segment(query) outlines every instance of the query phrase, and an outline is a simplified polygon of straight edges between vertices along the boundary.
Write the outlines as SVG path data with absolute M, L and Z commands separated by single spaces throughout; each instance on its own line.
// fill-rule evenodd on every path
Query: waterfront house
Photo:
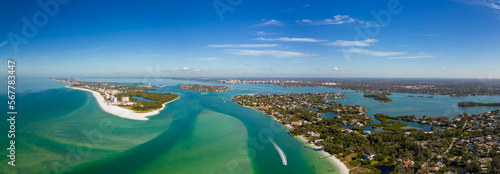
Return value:
M 373 160 L 376 155 L 371 153 L 366 153 L 362 155 L 362 159 L 365 160 L 369 159 L 367 160 Z

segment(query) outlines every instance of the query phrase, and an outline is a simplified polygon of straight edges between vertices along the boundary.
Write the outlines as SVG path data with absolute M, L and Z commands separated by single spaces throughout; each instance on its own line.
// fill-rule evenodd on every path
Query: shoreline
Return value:
M 142 121 L 149 120 L 148 116 L 151 116 L 156 115 L 160 113 L 160 111 L 164 109 L 168 103 L 172 102 L 180 98 L 180 96 L 177 98 L 166 103 L 162 104 L 162 108 L 154 110 L 149 112 L 143 113 L 139 113 L 132 110 L 126 109 L 118 106 L 114 106 L 108 105 L 106 104 L 103 96 L 98 92 L 92 90 L 76 87 L 71 87 L 68 84 L 67 88 L 75 89 L 85 91 L 91 92 L 98 103 L 102 110 L 110 114 L 123 118 L 134 120 L 140 120 Z
M 300 136 L 293 136 L 302 140 L 309 146 L 314 149 L 321 149 L 323 149 L 318 151 L 320 151 L 326 156 L 328 156 L 328 158 L 339 170 L 340 174 L 349 174 L 350 169 L 342 162 L 338 158 L 333 155 L 332 155 L 324 150 L 324 149 L 319 147 L 314 144 L 310 143 L 308 143 L 308 141 L 305 137 L 298 135 Z M 314 150 L 316 151 L 318 150 Z
M 329 156 L 328 159 L 339 169 L 340 173 L 341 174 L 349 174 L 350 169 L 342 162 L 336 157 L 327 152 L 323 149 L 324 150 L 320 150 L 325 156 Z M 248 108 L 254 109 L 260 113 L 265 115 L 271 118 L 277 122 L 281 125 L 289 129 L 289 128 L 284 125 L 274 117 L 270 116 L 263 112 L 262 112 L 256 108 L 247 106 L 239 105 L 239 104 L 237 105 L 242 106 Z M 309 141 L 304 137 L 300 135 L 298 136 L 291 136 L 294 137 L 299 138 L 299 139 L 304 141 L 307 145 L 314 149 L 319 149 L 319 147 L 313 144 L 307 142 Z

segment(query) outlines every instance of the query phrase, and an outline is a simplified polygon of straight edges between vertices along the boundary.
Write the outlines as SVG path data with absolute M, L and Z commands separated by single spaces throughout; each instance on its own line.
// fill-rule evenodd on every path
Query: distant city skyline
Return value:
M 185 1 L 158 2 L 84 1 L 86 2 L 57 0 L 37 1 L 10 1 L 2 0 L 0 20 L 3 24 L 0 30 L 0 52 L 3 60 L 0 64 L 1 69 L 7 71 L 6 60 L 13 57 L 17 62 L 17 71 L 20 76 L 49 77 L 280 77 L 320 77 L 324 78 L 355 77 L 440 78 L 500 78 L 500 0 L 451 0 L 429 1 L 394 0 L 380 1 L 276 1 L 237 1 L 213 0 L 194 3 Z

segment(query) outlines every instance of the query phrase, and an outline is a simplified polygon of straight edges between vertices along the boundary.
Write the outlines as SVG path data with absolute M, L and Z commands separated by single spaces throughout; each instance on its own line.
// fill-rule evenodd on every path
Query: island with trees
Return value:
M 476 102 L 472 102 L 468 101 L 470 102 L 459 102 L 458 105 L 460 107 L 468 107 L 483 106 L 500 106 L 500 102 L 496 103 L 484 103 Z
M 366 93 L 363 96 L 363 97 L 368 98 L 372 98 L 378 101 L 385 103 L 385 102 L 389 102 L 394 101 L 387 96 L 392 94 L 385 92 L 383 92 L 381 93 L 370 94 Z
M 190 90 L 202 91 L 207 92 L 220 92 L 227 91 L 231 88 L 227 86 L 224 86 L 211 85 L 195 84 L 190 84 L 188 85 L 178 85 L 181 89 Z
M 498 145 L 500 136 L 500 124 L 499 109 L 480 114 L 463 114 L 455 116 L 451 121 L 448 117 L 417 117 L 413 115 L 399 116 L 390 116 L 376 113 L 375 117 L 382 123 L 373 125 L 374 128 L 382 126 L 384 131 L 369 132 L 363 129 L 374 121 L 366 113 L 367 108 L 356 105 L 345 105 L 328 99 L 338 97 L 344 97 L 344 94 L 336 93 L 308 93 L 304 94 L 275 94 L 239 95 L 232 98 L 234 102 L 242 106 L 254 108 L 290 128 L 289 135 L 300 137 L 315 145 L 319 150 L 323 150 L 337 157 L 350 168 L 351 173 L 381 173 L 380 169 L 390 169 L 394 173 L 454 173 L 458 172 L 467 173 L 500 173 L 500 146 Z M 441 129 L 432 128 L 426 131 L 415 129 L 406 129 L 402 121 L 439 126 Z M 337 116 L 325 118 L 325 113 L 335 113 Z
M 139 86 L 144 83 L 126 83 L 104 82 L 90 82 L 78 80 L 70 79 L 53 79 L 56 81 L 71 83 L 70 88 L 86 89 L 92 91 L 99 93 L 103 97 L 106 104 L 112 106 L 117 106 L 138 112 L 148 112 L 160 109 L 165 104 L 172 101 L 177 99 L 179 96 L 178 94 L 168 93 L 163 93 L 147 92 L 156 90 L 149 85 Z
M 500 79 L 488 79 L 487 84 L 477 79 L 403 79 L 397 78 L 391 79 L 369 78 L 176 78 L 178 79 L 182 79 L 206 81 L 216 81 L 221 83 L 234 84 L 268 84 L 277 85 L 285 87 L 319 87 L 344 89 L 367 93 L 377 93 L 381 92 L 400 93 L 426 94 L 435 95 L 448 95 L 453 97 L 483 95 L 496 96 L 500 95 Z

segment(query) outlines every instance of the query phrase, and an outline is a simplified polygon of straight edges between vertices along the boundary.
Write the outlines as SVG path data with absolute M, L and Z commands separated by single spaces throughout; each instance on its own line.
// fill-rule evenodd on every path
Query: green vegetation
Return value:
M 145 87 L 130 87 L 126 89 L 129 90 L 144 90 L 148 91 L 157 90 L 157 89 Z
M 56 79 L 54 80 L 68 83 L 72 83 L 71 87 L 75 87 L 84 88 L 98 92 L 102 95 L 109 104 L 115 105 L 136 111 L 145 112 L 162 108 L 164 103 L 172 101 L 178 98 L 179 96 L 178 94 L 168 93 L 150 93 L 146 91 L 150 91 L 157 90 L 149 87 L 139 86 L 128 86 L 130 85 L 137 85 L 142 83 L 121 83 L 119 84 L 126 84 L 127 86 L 118 85 L 119 83 L 103 82 L 89 82 L 76 80 L 66 79 Z M 151 101 L 141 101 L 133 96 L 141 97 Z M 122 100 L 123 97 L 128 97 L 128 101 L 126 100 Z
M 379 93 L 371 94 L 365 93 L 363 96 L 363 97 L 368 98 L 372 98 L 378 101 L 385 102 L 387 102 L 394 101 L 387 96 L 388 95 L 392 95 L 388 93 Z
M 500 95 L 500 80 L 497 79 L 489 81 L 488 85 L 477 85 L 478 81 L 474 79 L 469 80 L 461 79 L 456 80 L 452 79 L 395 79 L 332 79 L 316 80 L 312 79 L 302 80 L 293 80 L 288 79 L 287 81 L 283 81 L 279 83 L 280 86 L 289 87 L 299 87 L 303 86 L 322 87 L 328 87 L 352 90 L 368 93 L 374 93 L 379 91 L 395 93 L 431 94 L 434 95 L 449 95 L 453 97 L 460 96 L 489 95 Z M 336 83 L 336 85 L 324 85 L 325 82 L 332 83 Z
M 157 109 L 161 108 L 164 103 L 177 99 L 179 96 L 178 94 L 166 93 L 149 93 L 145 91 L 128 91 L 124 93 L 117 94 L 116 97 L 120 100 L 124 97 L 129 97 L 130 101 L 136 103 L 131 106 L 120 105 L 123 107 L 132 107 L 130 108 L 136 111 L 148 111 Z M 151 101 L 141 101 L 136 98 L 132 98 L 132 96 L 138 96 Z
M 372 128 L 375 129 L 379 127 L 383 127 L 383 130 L 398 131 L 402 131 L 404 130 L 400 128 L 407 126 L 407 124 L 402 123 L 399 121 L 391 121 L 393 120 L 388 121 L 389 118 L 392 118 L 387 115 L 381 114 L 375 114 L 375 118 L 381 122 L 382 123 L 374 124 L 373 124 Z M 415 131 L 417 129 L 403 129 L 406 130 L 411 130 Z
M 483 106 L 500 106 L 500 102 L 496 103 L 488 103 L 472 102 L 459 102 L 458 105 L 460 107 L 468 107 Z
M 448 95 L 453 97 L 462 96 L 488 95 L 492 95 L 496 96 L 500 95 L 500 79 L 491 79 L 488 81 L 488 85 L 478 85 L 478 79 L 376 79 L 370 78 L 362 79 L 358 78 L 352 79 L 337 79 L 333 78 L 327 79 L 281 78 L 270 78 L 260 79 L 252 78 L 253 79 L 244 78 L 178 78 L 181 79 L 208 81 L 217 81 L 225 83 L 231 83 L 235 84 L 239 83 L 252 84 L 273 84 L 285 87 L 320 87 L 335 88 L 351 90 L 355 90 L 359 92 L 372 93 L 382 92 L 399 93 L 428 94 L 435 95 Z
M 376 114 L 375 118 L 380 120 L 381 124 L 374 124 L 374 128 L 381 127 L 391 132 L 364 132 L 363 128 L 372 122 L 371 118 L 366 116 L 366 108 L 354 105 L 343 105 L 339 103 L 325 100 L 337 96 L 332 93 L 309 93 L 307 94 L 285 94 L 253 95 L 235 96 L 232 101 L 243 106 L 252 107 L 273 118 L 290 128 L 289 134 L 293 136 L 301 136 L 318 146 L 322 147 L 327 152 L 335 155 L 341 159 L 357 173 L 379 173 L 377 166 L 386 166 L 395 168 L 392 173 L 429 173 L 433 167 L 440 166 L 435 173 L 443 173 L 447 171 L 456 171 L 460 168 L 471 173 L 498 173 L 496 166 L 500 166 L 500 153 L 498 143 L 500 136 L 500 117 L 494 116 L 499 114 L 500 110 L 496 110 L 477 115 L 470 115 L 466 114 L 455 116 L 452 121 L 446 117 L 418 117 L 411 115 L 392 117 L 382 114 Z M 439 125 L 441 129 L 431 129 L 431 131 L 418 131 L 414 129 L 403 131 L 402 127 L 407 126 L 397 119 L 424 124 Z M 337 113 L 338 117 L 326 118 L 321 118 L 321 111 L 329 111 Z M 343 128 L 347 125 L 353 126 L 352 130 Z M 492 160 L 483 160 L 483 158 L 492 158 Z M 456 159 L 453 163 L 450 159 Z
M 388 116 L 387 118 L 395 120 L 400 120 L 410 122 L 414 122 L 422 124 L 434 125 L 444 127 L 454 127 L 452 121 L 450 121 L 448 117 L 443 116 L 435 117 L 428 117 L 424 115 L 423 117 L 417 117 L 414 115 L 406 115 L 404 116 Z
M 211 85 L 205 86 L 202 84 L 192 84 L 190 85 L 177 85 L 182 88 L 180 89 L 191 90 L 201 91 L 210 92 L 218 92 L 227 91 L 231 88 L 226 86 L 221 86 Z

